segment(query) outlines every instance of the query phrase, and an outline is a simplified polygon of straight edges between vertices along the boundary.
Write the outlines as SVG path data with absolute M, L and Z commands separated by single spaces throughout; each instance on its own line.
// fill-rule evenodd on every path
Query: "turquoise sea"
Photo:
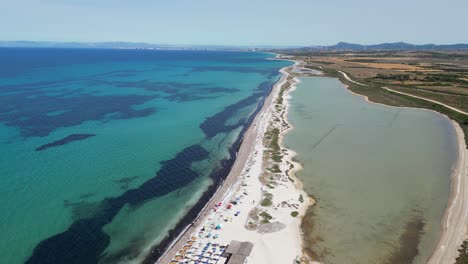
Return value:
M 128 263 L 154 260 L 160 255 L 160 251 L 198 212 L 226 175 L 232 163 L 242 135 L 273 85 L 279 78 L 279 69 L 292 63 L 270 59 L 273 55 L 250 52 L 125 50 L 61 49 L 0 49 L 0 210 L 2 214 L 0 221 L 0 254 L 2 263 Z

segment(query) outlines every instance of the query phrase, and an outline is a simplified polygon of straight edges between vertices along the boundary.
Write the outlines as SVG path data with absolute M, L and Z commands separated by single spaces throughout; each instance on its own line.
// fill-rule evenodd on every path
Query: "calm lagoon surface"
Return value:
M 294 128 L 286 135 L 285 142 L 287 147 L 297 152 L 296 158 L 305 168 L 297 173 L 307 192 L 316 198 L 317 203 L 309 209 L 303 224 L 307 249 L 311 254 L 328 263 L 425 263 L 437 243 L 440 233 L 440 225 L 450 192 L 450 175 L 458 155 L 455 131 L 449 119 L 430 111 L 391 107 L 370 103 L 346 90 L 345 86 L 336 79 L 318 77 L 314 78 L 302 78 L 296 90 L 291 93 L 289 119 Z
M 273 59 L 271 54 L 248 52 L 126 50 L 62 49 L 5 49 L 0 49 L 0 209 L 2 213 L 0 220 L 0 252 L 2 263 L 124 263 L 141 261 L 153 246 L 161 242 L 208 190 L 212 192 L 226 174 L 234 146 L 280 75 L 278 70 L 292 63 Z

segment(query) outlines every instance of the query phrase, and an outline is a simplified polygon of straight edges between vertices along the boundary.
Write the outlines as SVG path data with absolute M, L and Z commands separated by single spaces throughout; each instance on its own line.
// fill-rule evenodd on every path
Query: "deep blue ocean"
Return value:
M 291 63 L 272 59 L 271 54 L 251 52 L 127 50 L 71 49 L 25 49 L 3 48 L 0 52 L 0 208 L 2 214 L 0 221 L 0 263 L 129 263 L 158 258 L 158 245 L 162 248 L 197 214 L 227 174 L 233 162 L 243 134 L 274 84 L 280 78 L 279 69 Z

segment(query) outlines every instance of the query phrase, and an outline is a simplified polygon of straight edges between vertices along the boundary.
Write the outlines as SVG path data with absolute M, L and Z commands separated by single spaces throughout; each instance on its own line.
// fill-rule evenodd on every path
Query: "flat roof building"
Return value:
M 253 248 L 254 244 L 250 242 L 242 242 L 233 240 L 228 246 L 225 251 L 224 253 L 226 254 L 227 260 L 226 264 L 244 264 L 247 258 L 250 254 Z

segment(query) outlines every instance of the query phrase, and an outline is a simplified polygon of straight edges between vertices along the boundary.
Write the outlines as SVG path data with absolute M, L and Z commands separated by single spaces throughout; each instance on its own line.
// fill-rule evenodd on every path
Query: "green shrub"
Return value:
M 269 223 L 270 221 L 273 217 L 265 211 L 262 212 L 258 215 L 262 218 L 261 223 Z
M 279 165 L 275 164 L 274 163 L 270 169 L 269 167 L 269 171 L 273 173 L 280 173 L 281 171 L 279 167 Z
M 264 197 L 260 203 L 260 205 L 264 207 L 268 207 L 272 205 L 272 201 L 273 195 L 270 193 L 266 193 L 265 192 Z
M 455 264 L 468 264 L 468 241 L 464 241 L 461 246 L 459 250 L 458 248 L 459 255 L 456 259 L 456 260 Z
M 299 200 L 302 204 L 304 202 L 304 198 L 303 198 L 302 194 L 300 194 L 299 199 Z

